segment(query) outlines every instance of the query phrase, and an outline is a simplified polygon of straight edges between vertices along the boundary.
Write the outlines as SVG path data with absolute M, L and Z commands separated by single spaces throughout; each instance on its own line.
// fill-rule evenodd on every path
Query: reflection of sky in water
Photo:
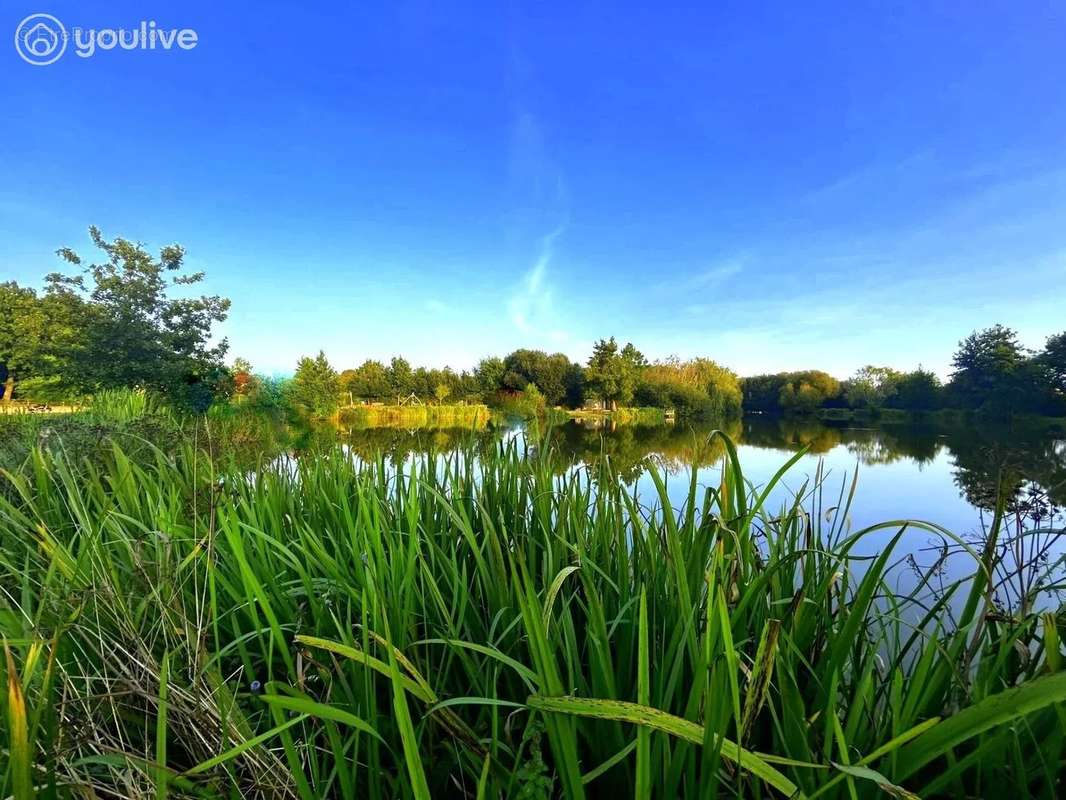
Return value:
M 847 498 L 847 490 L 858 466 L 858 483 L 844 529 L 850 532 L 893 520 L 917 520 L 932 523 L 970 541 L 980 539 L 993 514 L 972 504 L 969 498 L 994 496 L 998 470 L 1006 465 L 1024 479 L 1045 485 L 1066 481 L 1066 441 L 1039 434 L 1024 437 L 983 428 L 853 427 L 767 419 L 746 419 L 727 428 L 737 444 L 741 466 L 748 481 L 761 488 L 802 445 L 809 444 L 812 450 L 795 464 L 768 498 L 766 510 L 774 514 L 805 485 L 809 494 L 821 463 L 822 493 L 820 504 L 808 495 L 803 505 L 810 512 L 828 510 Z M 634 487 L 643 505 L 657 502 L 656 488 L 646 469 L 650 462 L 658 465 L 672 503 L 678 508 L 688 494 L 689 464 L 696 460 L 700 487 L 718 487 L 723 449 L 706 447 L 710 429 L 620 427 L 609 432 L 571 423 L 553 429 L 552 445 L 561 461 L 559 470 L 579 469 L 607 453 L 624 482 Z M 477 431 L 383 430 L 346 431 L 342 436 L 346 452 L 361 458 L 384 451 L 387 464 L 408 466 L 427 449 L 442 455 L 465 445 L 490 449 L 500 441 L 522 440 L 528 435 L 518 426 Z M 930 532 L 912 527 L 903 534 L 892 561 L 902 561 L 909 553 L 922 567 L 935 563 L 942 540 Z M 877 556 L 899 530 L 895 527 L 870 532 L 852 552 L 853 556 Z M 972 558 L 962 552 L 946 561 L 943 581 L 973 573 Z M 914 572 L 904 563 L 893 571 L 897 591 L 908 591 L 915 583 Z M 852 573 L 862 573 L 866 561 L 855 559 L 851 564 Z M 1053 524 L 1063 527 L 1060 515 Z

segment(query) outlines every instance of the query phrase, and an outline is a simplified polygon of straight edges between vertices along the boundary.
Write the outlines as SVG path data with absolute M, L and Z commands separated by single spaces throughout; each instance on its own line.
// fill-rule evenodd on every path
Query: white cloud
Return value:
M 513 293 L 508 304 L 509 317 L 516 328 L 524 334 L 534 334 L 542 330 L 545 323 L 550 322 L 552 315 L 552 292 L 547 280 L 547 272 L 554 253 L 554 242 L 565 231 L 565 226 L 559 226 L 541 238 L 539 255 L 532 267 L 525 274 Z

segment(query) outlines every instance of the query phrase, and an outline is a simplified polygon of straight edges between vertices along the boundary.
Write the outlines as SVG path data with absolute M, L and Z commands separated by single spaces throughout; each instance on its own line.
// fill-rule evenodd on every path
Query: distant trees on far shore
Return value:
M 842 382 L 823 372 L 814 370 L 758 375 L 742 379 L 745 410 L 768 412 L 811 412 L 824 408 L 845 408 L 875 412 L 885 409 L 924 412 L 948 408 L 1006 417 L 1017 414 L 1066 415 L 1066 332 L 1050 337 L 1041 351 L 1030 351 L 1022 346 L 1015 331 L 1001 324 L 979 331 L 975 331 L 960 342 L 952 360 L 953 372 L 948 382 L 944 385 L 935 374 L 920 367 L 910 372 L 901 372 L 888 367 L 866 366 Z
M 740 379 L 731 371 L 704 357 L 685 361 L 673 358 L 651 363 L 631 342 L 620 347 L 614 337 L 597 341 L 585 366 L 573 361 L 565 354 L 522 348 L 505 355 L 484 357 L 473 370 L 457 372 L 449 368 L 414 367 L 403 357 L 393 357 L 389 363 L 368 359 L 358 366 L 335 373 L 335 405 L 343 403 L 402 403 L 413 396 L 424 403 L 459 402 L 482 402 L 496 406 L 512 406 L 528 412 L 547 407 L 583 408 L 586 404 L 609 409 L 633 405 L 671 409 L 680 416 L 701 417 L 738 414 L 741 409 Z M 302 387 L 325 385 L 322 353 L 316 359 L 302 358 L 292 381 Z M 306 400 L 306 390 L 301 388 L 299 405 L 309 409 L 317 404 Z
M 960 342 L 952 360 L 953 372 L 946 385 L 924 368 L 906 372 L 869 364 L 844 381 L 815 368 L 742 378 L 709 358 L 650 360 L 631 343 L 620 345 L 613 337 L 597 341 L 584 365 L 564 354 L 524 348 L 483 359 L 471 371 L 415 366 L 399 355 L 386 363 L 372 359 L 337 372 L 323 353 L 300 360 L 293 378 L 282 382 L 255 374 L 250 363 L 238 358 L 229 369 L 223 363 L 228 341 L 215 337 L 215 324 L 225 321 L 231 301 L 218 296 L 196 296 L 187 288 L 203 281 L 203 272 L 186 272 L 184 248 L 169 244 L 153 254 L 138 243 L 118 237 L 107 241 L 96 227 L 89 230 L 97 261 L 88 264 L 69 247 L 56 251 L 72 274 L 50 273 L 41 292 L 10 282 L 0 283 L 0 399 L 8 403 L 17 398 L 55 402 L 119 388 L 148 389 L 175 406 L 201 412 L 216 401 L 232 399 L 271 407 L 292 406 L 314 416 L 330 416 L 341 404 L 365 402 L 397 403 L 413 397 L 424 403 L 482 402 L 501 406 L 516 404 L 524 409 L 641 406 L 672 410 L 680 417 L 735 416 L 740 410 L 804 414 L 826 409 L 932 411 L 946 407 L 1005 417 L 1017 414 L 1066 415 L 1066 332 L 1049 337 L 1039 352 L 1024 348 L 1013 329 L 1000 325 L 974 332 Z

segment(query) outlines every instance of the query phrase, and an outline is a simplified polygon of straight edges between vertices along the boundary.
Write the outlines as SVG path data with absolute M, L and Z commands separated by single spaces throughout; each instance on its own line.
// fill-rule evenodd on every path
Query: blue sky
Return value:
M 134 28 L 143 20 L 198 32 L 197 48 L 180 52 L 109 51 L 34 68 L 20 60 L 9 38 L 0 61 L 0 277 L 33 284 L 58 265 L 56 247 L 88 248 L 87 225 L 157 247 L 175 240 L 187 246 L 190 266 L 208 271 L 208 290 L 231 297 L 230 349 L 265 371 L 289 371 L 299 356 L 323 348 L 338 368 L 402 352 L 417 363 L 469 367 L 481 356 L 523 346 L 560 350 L 584 361 L 593 339 L 614 334 L 653 357 L 707 355 L 743 373 L 820 366 L 843 376 L 867 362 L 910 368 L 920 363 L 944 373 L 958 338 L 997 321 L 1014 326 L 1033 347 L 1066 324 L 1066 6 L 1056 3 L 655 3 L 334 3 L 309 10 L 295 3 L 4 2 L 0 23 L 11 31 L 30 12 L 50 12 L 71 28 Z

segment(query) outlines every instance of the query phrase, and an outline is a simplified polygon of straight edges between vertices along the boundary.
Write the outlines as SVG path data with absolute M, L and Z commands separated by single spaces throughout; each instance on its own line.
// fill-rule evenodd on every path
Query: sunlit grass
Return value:
M 994 607 L 987 584 L 996 547 L 972 551 L 972 574 L 932 597 L 923 578 L 912 595 L 897 596 L 890 571 L 904 537 L 955 537 L 928 524 L 890 522 L 857 532 L 847 529 L 852 495 L 806 486 L 785 507 L 765 508 L 772 485 L 748 486 L 731 442 L 725 437 L 721 485 L 702 488 L 692 474 L 682 506 L 672 505 L 663 477 L 653 473 L 655 497 L 634 497 L 605 463 L 559 476 L 546 443 L 528 459 L 514 440 L 477 461 L 469 454 L 418 458 L 398 475 L 382 462 L 355 463 L 335 449 L 291 464 L 235 469 L 184 446 L 174 455 L 151 449 L 134 461 L 117 448 L 102 462 L 82 462 L 53 448 L 7 474 L 0 498 L 0 630 L 13 654 L 2 673 L 5 769 L 0 796 L 28 797 L 48 789 L 122 797 L 778 797 L 857 798 L 907 790 L 929 797 L 1059 796 L 1066 694 L 1057 614 L 1014 616 Z M 856 556 L 867 537 L 889 531 L 891 543 L 873 558 Z

